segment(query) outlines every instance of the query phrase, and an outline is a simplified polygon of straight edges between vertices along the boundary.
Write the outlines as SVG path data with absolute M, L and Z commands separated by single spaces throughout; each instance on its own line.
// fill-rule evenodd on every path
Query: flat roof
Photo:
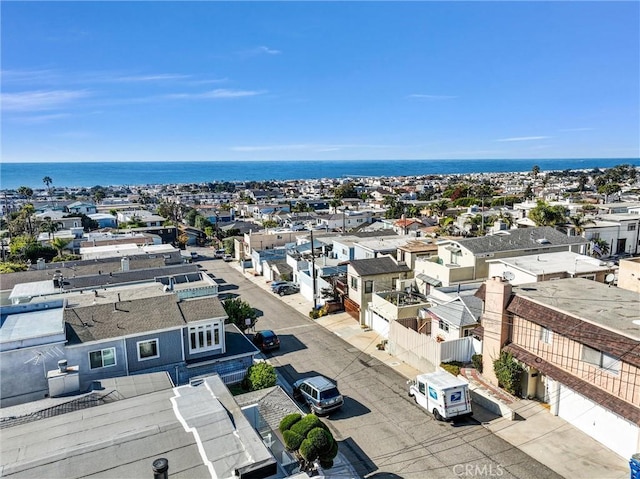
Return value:
M 48 279 L 50 280 L 37 281 L 26 283 L 16 284 L 13 288 L 8 299 L 31 297 L 50 295 L 60 292 L 60 288 L 54 286 L 53 279 Z
M 635 292 L 619 288 L 583 278 L 568 278 L 554 281 L 548 281 L 518 285 L 512 289 L 514 293 L 549 308 L 583 320 L 609 330 L 635 339 L 640 340 L 640 323 L 634 322 L 640 319 L 640 296 Z
M 537 275 L 564 272 L 575 274 L 581 274 L 593 272 L 607 271 L 612 269 L 613 267 L 598 259 L 568 251 L 547 253 L 536 255 L 527 255 L 486 261 L 489 263 L 501 263 L 517 269 Z
M 234 469 L 267 461 L 275 461 L 259 435 L 244 416 L 240 408 L 218 376 L 210 376 L 197 386 L 184 386 L 152 392 L 86 409 L 2 429 L 0 453 L 3 459 L 2 477 L 80 478 L 95 475 L 112 478 L 153 476 L 152 462 L 161 456 L 169 460 L 169 477 L 234 477 Z
M 12 342 L 55 335 L 64 334 L 65 328 L 63 318 L 63 309 L 59 307 L 55 308 L 13 314 L 3 315 L 0 330 L 0 345 Z

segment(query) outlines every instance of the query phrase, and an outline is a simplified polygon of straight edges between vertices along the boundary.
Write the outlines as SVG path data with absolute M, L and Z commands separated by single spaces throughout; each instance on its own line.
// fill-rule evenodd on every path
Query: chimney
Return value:
M 123 257 L 121 260 L 121 269 L 124 273 L 125 272 L 130 270 L 130 261 L 128 257 Z
M 481 323 L 484 329 L 483 346 L 483 376 L 497 386 L 498 381 L 493 369 L 493 361 L 499 357 L 502 348 L 506 345 L 510 338 L 510 325 L 506 307 L 511 298 L 512 290 L 512 285 L 501 277 L 493 277 L 485 282 L 485 303 L 484 312 L 481 318 Z
M 62 359 L 57 362 L 57 363 L 59 370 L 59 372 L 66 372 L 67 370 L 68 362 L 66 359 Z

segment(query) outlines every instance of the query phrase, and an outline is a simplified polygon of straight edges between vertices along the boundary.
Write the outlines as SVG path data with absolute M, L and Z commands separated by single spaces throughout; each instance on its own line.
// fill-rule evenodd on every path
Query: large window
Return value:
M 100 350 L 89 352 L 90 369 L 94 369 L 112 366 L 116 365 L 115 348 L 108 348 Z
M 618 375 L 620 368 L 620 359 L 613 356 L 593 348 L 583 345 L 582 354 L 582 361 L 583 361 L 603 369 L 612 374 Z
M 357 291 L 358 289 L 358 280 L 356 277 L 352 276 L 351 278 L 351 282 L 350 287 L 352 290 Z
M 441 319 L 439 319 L 439 329 L 445 331 L 445 332 L 449 332 L 449 324 Z
M 159 357 L 158 338 L 149 340 L 137 342 L 138 360 L 144 360 L 157 358 Z
M 220 344 L 220 325 L 216 323 L 189 327 L 189 344 L 190 352 L 200 352 L 219 348 Z

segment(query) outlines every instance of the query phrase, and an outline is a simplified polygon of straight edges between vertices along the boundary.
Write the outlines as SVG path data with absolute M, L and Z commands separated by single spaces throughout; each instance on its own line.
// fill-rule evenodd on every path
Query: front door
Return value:
M 626 238 L 622 238 L 617 240 L 617 248 L 615 254 L 617 254 L 624 253 L 626 248 Z

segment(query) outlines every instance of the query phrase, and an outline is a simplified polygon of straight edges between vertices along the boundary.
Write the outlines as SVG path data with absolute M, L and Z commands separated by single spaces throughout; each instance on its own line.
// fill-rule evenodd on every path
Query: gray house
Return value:
M 227 316 L 219 299 L 209 296 L 182 300 L 178 292 L 168 291 L 166 295 L 88 305 L 63 306 L 61 300 L 3 308 L 0 332 L 0 403 L 5 406 L 45 397 L 51 393 L 51 377 L 59 360 L 66 360 L 70 374 L 77 375 L 77 389 L 88 390 L 93 381 L 112 377 L 161 371 L 168 372 L 175 384 L 184 384 L 191 378 L 217 372 L 227 383 L 240 382 L 259 351 L 234 325 L 224 325 Z

